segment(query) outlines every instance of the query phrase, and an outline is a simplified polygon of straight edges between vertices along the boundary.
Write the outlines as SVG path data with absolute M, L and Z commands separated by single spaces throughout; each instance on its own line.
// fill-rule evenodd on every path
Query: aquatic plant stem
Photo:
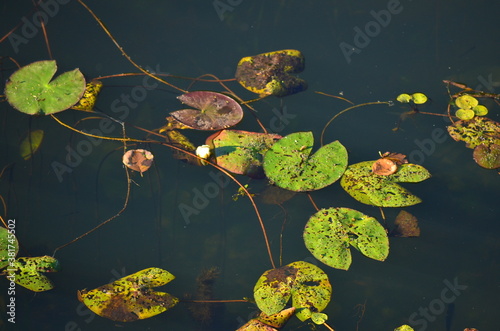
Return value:
M 77 0 L 92 16 L 94 18 L 104 31 L 110 38 L 115 45 L 120 51 L 125 58 L 135 67 L 142 72 L 148 76 L 173 88 L 184 93 L 188 92 L 166 81 L 144 69 L 135 62 L 132 59 L 124 50 L 121 46 L 112 35 L 111 33 L 104 24 L 90 8 L 81 0 Z
M 324 127 L 321 134 L 320 139 L 320 143 L 322 147 L 323 145 L 323 140 L 325 132 L 327 128 L 333 121 L 335 119 L 342 114 L 352 109 L 360 107 L 369 105 L 386 104 L 390 104 L 390 102 L 388 101 L 379 101 L 375 102 L 371 102 L 355 105 L 351 107 L 345 109 L 341 111 L 331 118 Z

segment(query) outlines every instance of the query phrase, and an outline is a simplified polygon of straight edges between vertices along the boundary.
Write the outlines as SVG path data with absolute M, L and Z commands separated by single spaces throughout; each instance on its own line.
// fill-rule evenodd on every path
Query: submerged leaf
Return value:
M 265 154 L 264 161 L 264 170 L 266 175 L 273 183 L 282 188 L 297 192 L 318 190 L 332 184 L 341 177 L 347 166 L 347 151 L 341 143 L 336 141 L 323 146 L 312 155 L 310 155 L 313 147 L 313 134 L 310 132 L 297 132 L 289 135 L 276 142 L 269 151 Z
M 500 168 L 500 145 L 494 144 L 487 145 L 481 144 L 475 148 L 473 153 L 473 157 L 476 163 L 482 167 L 488 169 L 493 169 Z
M 238 64 L 235 76 L 237 81 L 245 88 L 250 91 L 264 96 L 271 95 L 281 97 L 307 90 L 307 82 L 290 74 L 304 71 L 305 59 L 299 50 L 281 50 L 242 58 Z
M 365 204 L 382 207 L 401 207 L 414 205 L 420 203 L 421 199 L 414 195 L 404 188 L 397 184 L 397 182 L 410 183 L 420 182 L 430 177 L 430 173 L 422 166 L 414 164 L 401 164 L 396 173 L 387 176 L 377 175 L 372 172 L 372 166 L 374 161 L 366 161 L 349 166 L 341 179 L 341 185 L 344 190 L 357 200 Z
M 17 259 L 13 264 L 9 266 L 9 274 L 14 271 L 15 277 L 15 282 L 20 285 L 32 291 L 37 292 L 46 291 L 55 287 L 49 279 L 41 273 L 59 271 L 60 267 L 59 263 L 55 258 L 48 256 L 43 256 L 41 257 L 22 257 Z
M 383 261 L 387 258 L 389 251 L 389 241 L 385 230 L 381 224 L 374 218 L 352 209 L 346 208 L 329 208 L 327 209 L 321 209 L 310 218 L 305 227 L 303 236 L 306 247 L 317 259 L 329 266 L 340 269 L 347 270 L 350 265 L 352 260 L 349 246 L 352 246 L 368 257 L 376 260 Z
M 36 131 L 31 131 L 25 139 L 21 142 L 20 149 L 20 154 L 23 159 L 26 160 L 30 159 L 33 155 L 39 148 L 42 142 L 44 135 L 44 131 L 42 130 L 34 130 Z
M 409 213 L 403 210 L 401 210 L 397 216 L 395 222 L 395 229 L 391 232 L 391 236 L 400 237 L 416 237 L 420 236 L 420 229 L 418 225 L 418 221 L 416 217 Z
M 59 112 L 69 108 L 78 102 L 84 93 L 85 87 L 85 80 L 82 73 L 77 69 L 61 74 L 53 80 L 52 79 L 57 70 L 56 60 L 34 62 L 21 68 L 12 74 L 6 84 L 5 92 L 6 97 L 10 105 L 21 112 L 32 115 L 41 114 L 47 115 Z
M 119 279 L 110 284 L 105 285 L 89 291 L 83 290 L 78 292 L 79 300 L 85 304 L 88 308 L 98 315 L 115 321 L 128 322 L 151 317 L 161 313 L 176 305 L 179 300 L 167 293 L 153 291 L 152 288 L 164 285 L 176 278 L 166 270 L 154 268 L 145 269 L 125 277 Z
M 200 130 L 221 130 L 235 125 L 240 122 L 243 117 L 243 111 L 240 105 L 232 98 L 223 94 L 207 91 L 194 91 L 182 95 L 178 97 L 181 102 L 197 109 L 186 109 L 175 111 L 170 113 L 175 120 L 190 128 Z

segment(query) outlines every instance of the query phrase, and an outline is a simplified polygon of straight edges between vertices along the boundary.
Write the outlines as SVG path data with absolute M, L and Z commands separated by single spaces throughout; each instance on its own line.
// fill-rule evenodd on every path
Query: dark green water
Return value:
M 221 78 L 232 78 L 240 58 L 265 52 L 291 48 L 301 50 L 306 58 L 306 70 L 299 75 L 310 83 L 308 91 L 281 100 L 289 116 L 287 125 L 274 127 L 281 134 L 312 130 L 317 138 L 326 122 L 348 104 L 320 95 L 313 91 L 342 95 L 356 103 L 391 100 L 401 93 L 423 92 L 433 100 L 422 109 L 429 112 L 444 113 L 449 98 L 442 79 L 453 78 L 492 93 L 500 93 L 498 4 L 492 1 L 222 1 L 87 1 L 134 61 L 157 72 L 193 77 L 211 73 Z M 451 331 L 474 327 L 481 331 L 498 330 L 499 264 L 499 175 L 476 166 L 470 150 L 449 138 L 436 139 L 449 123 L 438 117 L 418 116 L 403 122 L 401 131 L 391 131 L 406 108 L 399 105 L 359 108 L 336 119 L 326 133 L 326 141 L 340 140 L 349 150 L 349 163 L 375 159 L 380 151 L 397 151 L 410 156 L 410 160 L 426 167 L 434 176 L 425 182 L 406 186 L 424 202 L 406 209 L 420 220 L 420 238 L 391 238 L 391 253 L 385 262 L 373 261 L 354 251 L 350 271 L 335 270 L 316 261 L 305 248 L 301 236 L 305 222 L 315 211 L 305 196 L 299 194 L 283 205 L 287 211 L 287 227 L 284 235 L 283 264 L 303 260 L 316 264 L 328 273 L 333 290 L 328 323 L 337 330 L 390 330 L 411 320 L 416 330 L 445 330 L 447 304 L 454 304 Z M 129 205 L 123 215 L 82 240 L 60 250 L 56 255 L 62 266 L 61 272 L 49 275 L 56 285 L 55 290 L 35 294 L 18 286 L 16 290 L 16 324 L 8 323 L 4 305 L 9 299 L 6 288 L 0 292 L 2 327 L 7 330 L 203 330 L 190 316 L 185 302 L 152 319 L 127 324 L 113 322 L 92 314 L 77 301 L 76 290 L 94 288 L 147 267 L 156 266 L 170 271 L 178 278 L 161 289 L 181 298 L 195 291 L 195 279 L 202 269 L 217 265 L 222 271 L 215 289 L 217 299 L 251 297 L 255 281 L 270 265 L 257 219 L 247 199 L 231 200 L 238 187 L 232 183 L 209 197 L 205 207 L 187 222 L 178 209 L 180 204 L 192 205 L 195 194 L 214 183 L 209 167 L 198 168 L 173 160 L 169 150 L 154 145 L 155 167 L 142 178 L 135 173 Z M 16 220 L 16 231 L 24 255 L 46 255 L 116 213 L 122 207 L 127 187 L 118 142 L 93 142 L 60 126 L 48 117 L 30 117 L 15 111 L 5 102 L 0 104 L 0 167 L 9 166 L 0 179 L 0 192 L 8 206 L 7 218 Z M 53 57 L 63 71 L 78 67 L 88 78 L 135 71 L 87 12 L 75 1 L 60 1 L 43 10 L 48 18 L 47 28 Z M 180 109 L 176 91 L 164 86 L 142 90 L 143 78 L 109 78 L 96 106 L 111 116 L 148 129 L 160 128 L 169 111 Z M 48 58 L 41 29 L 26 27 L 34 20 L 30 1 L 0 1 L 0 33 L 2 37 L 21 21 L 17 42 L 9 39 L 0 44 L 0 56 L 11 56 L 22 65 Z M 380 219 L 378 208 L 362 205 L 351 198 L 336 184 L 312 194 L 319 207 L 350 207 Z M 213 330 L 235 330 L 257 309 L 251 304 L 233 302 L 216 315 Z M 283 217 L 281 208 L 260 203 L 275 258 L 279 257 L 279 235 Z M 19 143 L 30 128 L 46 131 L 42 148 L 30 161 L 23 161 L 18 152 Z M 264 125 L 271 127 L 281 102 L 275 97 L 254 104 Z M 81 159 L 72 159 L 71 173 L 55 173 L 53 163 L 67 163 L 68 146 L 83 151 Z M 67 123 L 74 124 L 85 115 L 73 110 L 57 115 Z M 4 83 L 13 70 L 13 64 L 3 58 L 1 76 Z M 228 85 L 245 100 L 255 97 L 234 82 Z M 238 178 L 256 192 L 265 187 L 265 182 Z M 259 130 L 251 116 L 247 116 L 238 129 Z M 87 130 L 99 128 L 99 119 L 78 124 Z M 221 90 L 217 84 L 196 84 L 193 89 Z M 490 118 L 499 121 L 500 107 L 490 104 Z M 285 330 L 308 329 L 294 318 Z M 196 144 L 203 143 L 206 133 L 193 133 L 189 135 Z M 400 209 L 385 209 L 390 225 Z M 368 28 L 368 38 L 356 40 L 357 31 Z M 106 135 L 120 137 L 121 131 L 117 124 Z M 144 138 L 143 133 L 129 129 L 128 136 Z M 345 55 L 347 44 L 357 47 L 357 52 Z M 361 322 L 356 306 L 366 304 Z M 226 12 L 218 12 L 214 4 L 225 3 Z M 189 81 L 175 80 L 180 87 L 188 89 Z M 453 291 L 446 290 L 451 284 L 460 285 Z M 0 286 L 7 288 L 8 282 L 2 279 Z

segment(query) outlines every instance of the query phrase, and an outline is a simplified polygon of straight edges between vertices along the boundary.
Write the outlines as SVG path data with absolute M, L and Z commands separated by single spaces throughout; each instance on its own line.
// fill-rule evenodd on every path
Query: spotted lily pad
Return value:
M 13 264 L 14 265 L 9 265 L 8 272 L 9 270 L 8 277 L 13 273 L 15 274 L 14 281 L 18 284 L 32 291 L 37 292 L 46 291 L 54 288 L 53 283 L 44 275 L 42 273 L 59 271 L 60 267 L 58 260 L 49 256 L 43 256 L 41 257 L 25 257 L 17 258 Z
M 500 168 L 500 145 L 494 144 L 486 145 L 482 144 L 477 146 L 474 150 L 473 155 L 474 160 L 482 167 L 488 169 L 493 169 Z
M 389 243 L 387 233 L 381 224 L 374 218 L 352 209 L 346 208 L 331 208 L 327 209 L 321 209 L 310 218 L 305 227 L 303 236 L 306 247 L 317 259 L 329 266 L 334 268 L 346 270 L 350 267 L 352 260 L 351 253 L 349 247 L 352 246 L 366 256 L 379 261 L 383 261 L 387 258 L 389 251 Z
M 0 227 L 0 270 L 8 265 L 9 265 L 9 258 L 13 261 L 18 252 L 19 248 L 18 243 L 16 236 L 7 229 L 3 227 Z
M 318 267 L 312 264 L 302 261 L 297 261 L 284 266 L 266 271 L 259 279 L 254 288 L 254 297 L 257 305 L 261 311 L 268 315 L 272 315 L 282 311 L 291 297 L 292 299 L 292 306 L 297 309 L 296 316 L 302 321 L 310 318 L 313 313 L 323 311 L 330 301 L 332 289 L 327 275 Z
M 307 83 L 303 80 L 292 75 L 294 73 L 299 73 L 303 71 L 305 66 L 305 59 L 299 50 L 281 50 L 242 58 L 238 64 L 235 76 L 238 82 L 245 88 L 260 95 L 272 95 L 281 97 L 307 90 Z
M 87 111 L 91 112 L 93 109 L 103 85 L 101 81 L 95 79 L 87 83 L 83 96 L 74 107 L 73 105 L 72 109 Z
M 430 173 L 422 166 L 414 164 L 401 164 L 396 173 L 387 176 L 381 175 L 377 175 L 372 172 L 372 166 L 375 161 L 366 161 L 359 163 L 350 165 L 345 172 L 341 180 L 341 185 L 344 190 L 357 200 L 365 204 L 382 207 L 402 207 L 414 205 L 420 203 L 421 199 L 414 195 L 404 188 L 397 184 L 398 182 L 407 183 L 414 183 L 422 181 L 430 177 Z
M 313 146 L 313 134 L 310 132 L 297 132 L 289 135 L 276 142 L 265 155 L 263 165 L 266 176 L 276 185 L 282 188 L 297 192 L 318 190 L 332 184 L 341 177 L 347 166 L 347 162 L 348 156 L 345 147 L 340 142 L 336 141 L 323 146 L 310 156 Z
M 273 144 L 282 137 L 275 134 L 258 133 L 238 130 L 224 130 L 207 138 L 206 144 L 212 146 L 215 154 L 217 164 L 222 167 L 234 173 L 246 175 L 253 178 L 264 178 L 264 173 L 262 163 L 264 155 Z
M 167 293 L 153 291 L 152 288 L 164 285 L 175 278 L 172 274 L 165 270 L 152 267 L 135 273 L 117 280 L 112 283 L 105 285 L 89 291 L 83 290 L 78 292 L 79 300 L 85 304 L 88 308 L 98 315 L 115 321 L 128 322 L 151 317 L 161 313 L 176 305 L 179 300 Z
M 221 130 L 235 125 L 240 122 L 243 117 L 243 111 L 240 105 L 233 99 L 228 96 L 219 93 L 207 91 L 194 91 L 182 95 L 178 97 L 181 102 L 197 109 L 186 109 L 175 111 L 170 113 L 175 120 L 190 128 L 200 130 Z
M 466 143 L 466 147 L 473 149 L 477 146 L 482 144 L 487 145 L 493 144 L 500 145 L 500 123 L 484 117 L 479 117 L 477 116 L 472 119 L 467 121 L 459 120 L 452 125 L 447 127 L 449 133 L 452 138 L 457 141 L 463 141 Z
M 82 73 L 77 69 L 61 74 L 53 80 L 52 79 L 57 70 L 56 61 L 50 60 L 48 61 L 38 61 L 21 68 L 12 74 L 6 84 L 5 93 L 7 99 L 10 105 L 21 112 L 32 115 L 41 114 L 51 114 L 59 112 L 69 108 L 77 103 L 82 96 L 85 90 L 85 80 Z

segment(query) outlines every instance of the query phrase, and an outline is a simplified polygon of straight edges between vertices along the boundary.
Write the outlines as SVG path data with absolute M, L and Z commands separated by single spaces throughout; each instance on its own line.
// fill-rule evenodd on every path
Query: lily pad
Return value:
M 245 88 L 250 91 L 263 96 L 270 95 L 281 97 L 307 90 L 307 82 L 292 75 L 294 73 L 299 73 L 303 71 L 305 66 L 305 60 L 301 52 L 297 50 L 281 50 L 242 58 L 238 64 L 235 76 L 237 81 Z
M 352 209 L 346 208 L 331 208 L 320 210 L 312 216 L 307 223 L 304 230 L 304 241 L 307 248 L 317 259 L 329 266 L 334 268 L 346 270 L 350 267 L 352 260 L 351 254 L 349 246 L 352 246 L 368 257 L 376 260 L 383 261 L 387 258 L 389 251 L 389 243 L 387 233 L 381 224 L 374 218 Z
M 377 175 L 372 172 L 372 166 L 375 161 L 367 161 L 350 165 L 345 172 L 341 180 L 341 185 L 344 190 L 357 200 L 365 204 L 382 207 L 402 207 L 414 205 L 420 203 L 421 199 L 414 195 L 404 188 L 397 184 L 398 182 L 407 183 L 414 183 L 422 181 L 430 177 L 430 173 L 422 166 L 414 164 L 402 164 L 396 173 L 387 176 L 381 175 Z
M 271 326 L 278 329 L 283 327 L 286 323 L 294 314 L 296 310 L 296 308 L 294 307 L 290 307 L 272 315 L 268 315 L 263 312 L 262 312 L 258 315 L 256 319 L 261 322 L 262 322 L 267 325 Z
M 395 331 L 413 331 L 415 330 L 408 325 L 403 325 L 395 329 L 393 330 Z
M 46 276 L 40 273 L 55 272 L 60 270 L 59 262 L 55 258 L 48 256 L 43 256 L 41 257 L 23 257 L 16 259 L 14 263 L 9 266 L 9 275 L 13 272 L 15 276 L 14 278 L 16 283 L 32 291 L 37 292 L 50 290 L 55 287 L 52 282 Z
M 89 291 L 83 290 L 78 292 L 79 300 L 85 304 L 88 308 L 98 315 L 115 321 L 128 322 L 151 317 L 161 313 L 176 305 L 179 300 L 167 293 L 153 291 L 152 288 L 166 284 L 175 278 L 172 274 L 165 270 L 152 267 L 135 273 L 117 280 L 112 283 L 105 285 Z
M 74 107 L 73 105 L 72 109 L 87 111 L 93 111 L 98 96 L 101 90 L 103 85 L 101 81 L 95 79 L 87 83 L 83 96 Z
M 197 109 L 186 109 L 175 111 L 170 113 L 175 120 L 190 128 L 200 130 L 221 130 L 235 125 L 240 122 L 243 117 L 243 111 L 240 105 L 233 99 L 223 94 L 207 91 L 194 91 L 182 95 L 178 97 L 181 102 Z
M 487 145 L 481 144 L 475 148 L 473 153 L 473 157 L 476 163 L 482 167 L 488 169 L 493 169 L 500 168 L 500 145 L 494 144 Z
M 254 297 L 259 309 L 268 315 L 272 315 L 282 311 L 291 297 L 292 299 L 292 306 L 297 309 L 296 316 L 302 321 L 310 318 L 313 312 L 320 312 L 324 310 L 330 301 L 332 289 L 327 275 L 318 267 L 305 261 L 297 261 L 284 266 L 266 271 L 259 279 L 254 288 Z
M 51 114 L 59 112 L 69 108 L 77 103 L 82 96 L 85 90 L 85 80 L 82 73 L 77 69 L 61 74 L 53 80 L 52 79 L 57 70 L 56 61 L 50 60 L 48 61 L 38 61 L 21 68 L 12 74 L 6 84 L 5 93 L 7 99 L 10 105 L 21 112 L 32 115 L 39 114 Z
M 478 105 L 478 100 L 475 98 L 469 95 L 465 94 L 456 98 L 455 103 L 457 107 L 464 109 L 471 109 Z
M 464 109 L 460 108 L 455 112 L 455 116 L 462 120 L 469 120 L 475 117 L 475 112 L 471 109 Z
M 13 260 L 17 254 L 19 249 L 18 241 L 16 237 L 13 233 L 9 233 L 9 230 L 3 227 L 0 227 L 0 270 L 8 265 L 9 265 L 9 258 Z
M 482 144 L 487 145 L 493 144 L 500 145 L 500 123 L 484 117 L 475 117 L 468 121 L 463 121 L 461 120 L 456 122 L 452 125 L 447 127 L 448 132 L 453 139 L 457 141 L 463 141 L 466 143 L 466 147 L 473 149 L 477 146 Z
M 269 151 L 265 154 L 263 167 L 266 175 L 274 184 L 282 188 L 297 192 L 318 190 L 332 184 L 341 177 L 347 166 L 348 158 L 347 151 L 341 143 L 336 141 L 323 146 L 310 156 L 313 146 L 313 134 L 310 132 L 297 132 L 289 135 L 276 142 Z
M 217 164 L 222 167 L 234 173 L 246 175 L 253 178 L 264 178 L 264 173 L 262 163 L 264 155 L 275 142 L 283 137 L 273 134 L 259 133 L 235 130 L 224 130 L 207 138 L 206 143 L 208 145 L 213 146 Z
M 44 134 L 44 130 L 35 130 L 30 132 L 26 138 L 21 142 L 20 148 L 20 152 L 21 158 L 22 156 L 24 160 L 29 160 L 32 156 L 39 148 L 43 139 Z
M 146 171 L 150 168 L 153 162 L 154 157 L 152 153 L 146 150 L 142 149 L 138 149 L 134 150 L 129 150 L 125 152 L 122 158 L 122 161 L 124 165 L 133 170 L 140 172 L 141 174 Z

